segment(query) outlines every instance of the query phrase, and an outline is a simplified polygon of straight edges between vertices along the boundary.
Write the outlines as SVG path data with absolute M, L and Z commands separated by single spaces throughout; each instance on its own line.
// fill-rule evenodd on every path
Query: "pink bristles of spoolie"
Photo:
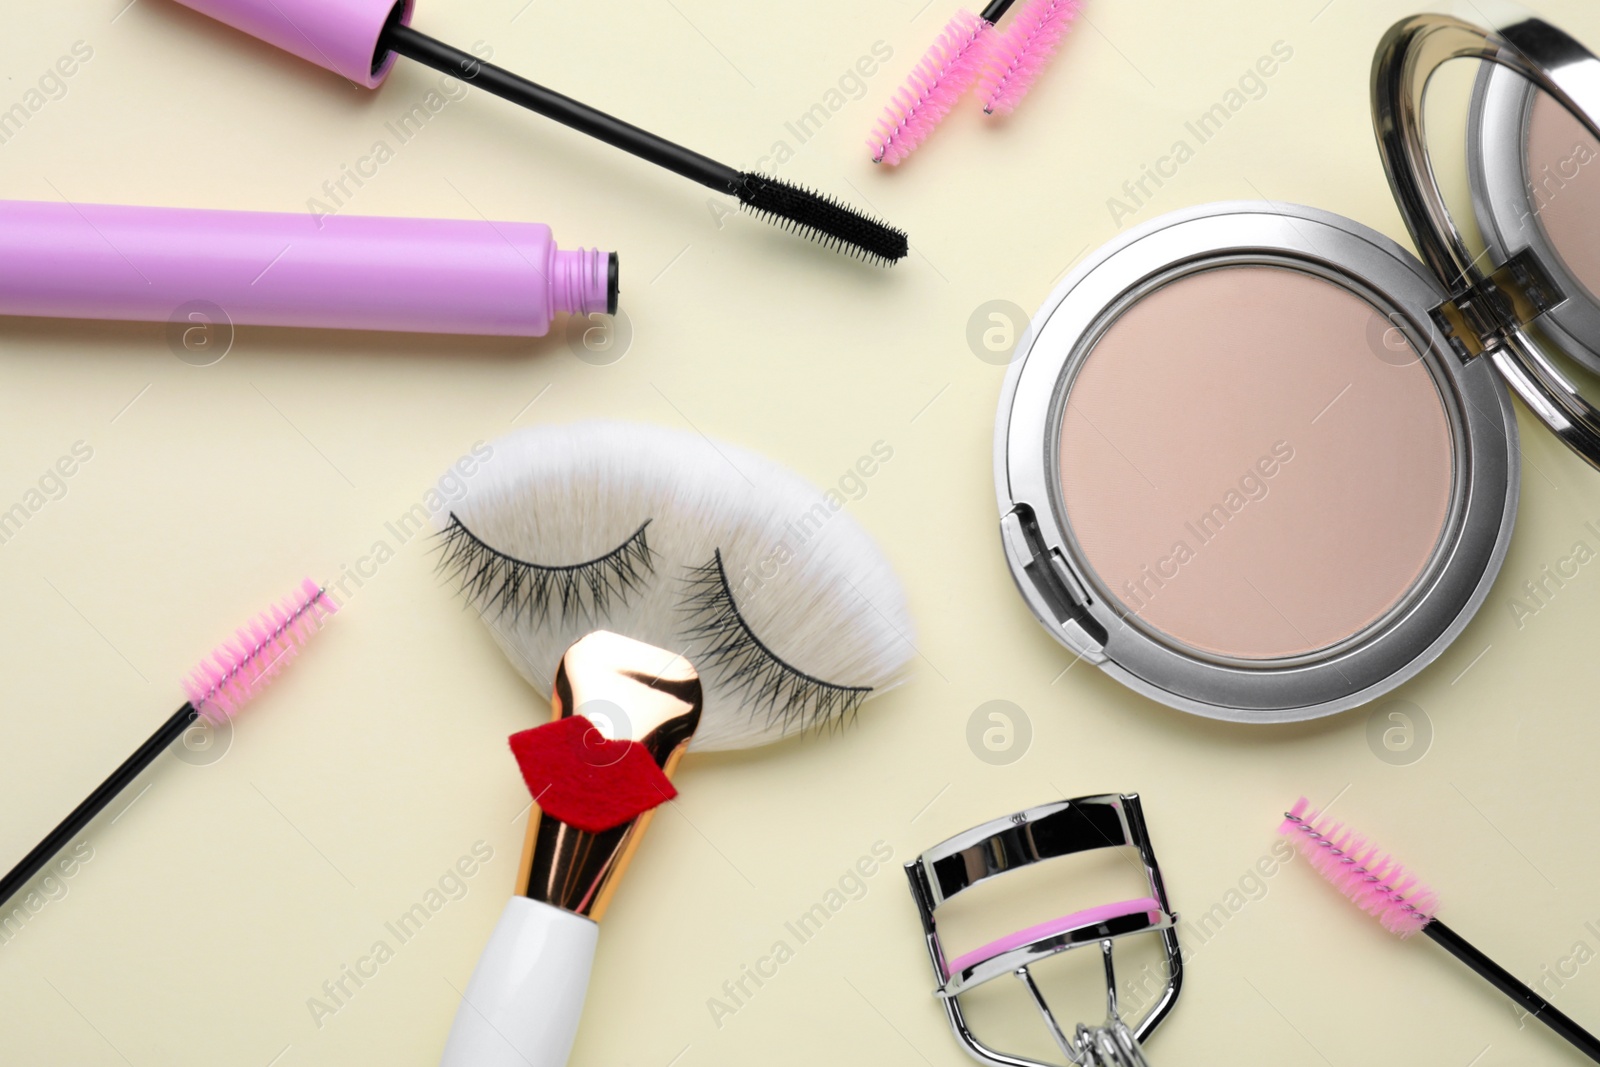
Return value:
M 320 630 L 323 619 L 337 611 L 337 606 L 328 596 L 325 589 L 307 578 L 295 593 L 253 620 L 220 646 L 185 679 L 184 685 L 191 704 L 209 721 L 216 723 L 234 715 L 282 669 L 313 634 Z
M 975 81 L 983 65 L 994 31 L 992 25 L 964 9 L 955 16 L 909 76 L 907 83 L 896 91 L 868 142 L 874 162 L 897 165 L 910 155 L 933 130 Z
M 1318 872 L 1361 909 L 1377 918 L 1385 928 L 1405 939 L 1432 922 L 1438 903 L 1437 894 L 1395 859 L 1364 836 L 1313 811 L 1303 796 L 1286 815 L 1279 832 L 1288 837 Z
M 1009 28 L 995 39 L 989 50 L 988 61 L 977 78 L 977 90 L 986 113 L 1004 115 L 1014 110 L 1048 63 L 1082 8 L 1082 0 L 1027 0 L 1017 12 Z

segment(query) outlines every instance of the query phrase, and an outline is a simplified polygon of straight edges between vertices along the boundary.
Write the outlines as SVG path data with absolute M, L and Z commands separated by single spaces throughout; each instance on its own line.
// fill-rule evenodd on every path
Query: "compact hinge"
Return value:
M 1565 301 L 1566 296 L 1529 250 L 1524 249 L 1492 273 L 1478 286 L 1465 289 L 1433 310 L 1433 319 L 1461 360 L 1467 362 L 1486 352 L 1502 347 L 1510 329 L 1524 329 Z

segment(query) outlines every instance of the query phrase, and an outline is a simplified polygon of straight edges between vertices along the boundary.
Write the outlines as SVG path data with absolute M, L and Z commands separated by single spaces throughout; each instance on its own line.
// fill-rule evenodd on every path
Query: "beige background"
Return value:
M 560 331 L 539 342 L 241 329 L 227 359 L 203 369 L 176 360 L 159 325 L 0 321 L 0 506 L 16 502 L 78 440 L 94 456 L 0 553 L 3 702 L 0 857 L 19 856 L 181 701 L 178 680 L 211 645 L 306 574 L 332 579 L 360 561 L 450 461 L 517 424 L 609 415 L 696 428 L 765 452 L 828 484 L 882 439 L 895 453 L 853 508 L 903 573 L 920 631 L 917 673 L 843 737 L 690 762 L 607 921 L 575 1064 L 963 1063 L 936 1003 L 898 863 L 972 823 L 1065 794 L 1142 791 L 1177 908 L 1198 917 L 1245 884 L 1253 895 L 1193 957 L 1183 1003 L 1149 1048 L 1157 1064 L 1572 1064 L 1577 1058 L 1429 943 L 1395 944 L 1296 862 L 1255 888 L 1247 873 L 1272 847 L 1276 814 L 1304 790 L 1376 833 L 1441 887 L 1449 919 L 1523 976 L 1566 970 L 1555 998 L 1575 1017 L 1600 1024 L 1600 863 L 1593 854 L 1597 566 L 1589 566 L 1520 627 L 1509 604 L 1523 582 L 1600 534 L 1600 480 L 1525 419 L 1524 506 L 1506 569 L 1480 616 L 1438 663 L 1398 693 L 1432 723 L 1431 751 L 1410 766 L 1389 765 L 1368 747 L 1368 711 L 1286 729 L 1246 729 L 1196 720 L 1146 702 L 1071 659 L 1036 625 L 1014 593 L 996 542 L 990 439 L 1002 369 L 975 358 L 964 338 L 969 315 L 993 298 L 1035 309 L 1069 264 L 1117 232 L 1105 203 L 1280 40 L 1294 59 L 1137 217 L 1216 199 L 1260 196 L 1322 205 L 1403 237 L 1372 143 L 1366 88 L 1371 49 L 1408 0 L 1228 0 L 1206 5 L 1092 0 L 1084 23 L 1013 122 L 986 124 L 969 104 L 900 172 L 872 168 L 862 142 L 882 102 L 951 12 L 949 3 L 480 0 L 424 3 L 416 24 L 452 42 L 487 42 L 497 61 L 727 160 L 749 166 L 880 40 L 894 56 L 779 172 L 875 208 L 912 233 L 916 252 L 892 273 L 866 269 L 719 210 L 706 192 L 478 93 L 452 104 L 357 194 L 351 212 L 548 221 L 562 242 L 621 250 L 632 348 L 612 367 L 581 362 Z M 378 569 L 300 664 L 242 719 L 222 760 L 200 767 L 167 756 L 86 835 L 92 854 L 0 952 L 0 1060 L 8 1064 L 431 1064 L 514 873 L 525 799 L 502 742 L 544 708 L 434 577 L 425 544 L 414 540 Z M 0 153 L 0 196 L 298 211 L 438 79 L 406 64 L 371 94 L 162 0 L 11 3 L 0 47 L 0 107 L 16 101 L 79 40 L 94 56 Z M 706 1004 L 881 839 L 896 859 L 720 1028 Z M 315 1023 L 307 1004 L 479 840 L 495 857 L 336 1014 Z M 980 762 L 965 738 L 975 708 L 1010 700 L 1031 720 L 1032 746 L 1009 767 Z M 1547 0 L 1544 11 L 1579 36 L 1600 42 L 1600 12 L 1584 0 Z

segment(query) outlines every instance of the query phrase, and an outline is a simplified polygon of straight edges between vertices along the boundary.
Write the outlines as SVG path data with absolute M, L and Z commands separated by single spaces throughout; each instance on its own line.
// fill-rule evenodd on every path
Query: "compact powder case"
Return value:
M 1600 367 L 1600 107 L 1600 60 L 1552 25 L 1520 14 L 1491 29 L 1447 15 L 1416 15 L 1386 34 L 1373 65 L 1373 107 L 1381 157 L 1421 258 L 1366 226 L 1323 210 L 1272 203 L 1225 203 L 1180 211 L 1133 230 L 1077 267 L 1037 314 L 1006 379 L 996 426 L 996 475 L 1003 549 L 1025 601 L 1059 642 L 1140 693 L 1185 711 L 1238 722 L 1287 722 L 1335 713 L 1367 702 L 1416 674 L 1446 649 L 1481 605 L 1504 560 L 1519 495 L 1519 449 L 1511 392 L 1588 462 L 1600 467 L 1600 417 L 1562 370 L 1568 361 Z

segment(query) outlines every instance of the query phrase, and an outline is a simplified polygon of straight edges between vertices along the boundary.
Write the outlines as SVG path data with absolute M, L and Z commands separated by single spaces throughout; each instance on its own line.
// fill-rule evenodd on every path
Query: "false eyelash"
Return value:
M 573 617 L 599 618 L 608 612 L 614 600 L 626 605 L 630 596 L 642 590 L 655 569 L 655 558 L 647 542 L 648 519 L 623 544 L 596 559 L 572 565 L 546 566 L 520 560 L 491 547 L 476 535 L 452 512 L 447 526 L 437 535 L 441 555 L 437 569 L 455 581 L 470 601 L 479 604 L 483 614 L 493 611 L 496 620 L 510 613 L 513 624 L 526 620 L 535 625 L 544 624 L 556 610 L 563 621 Z
M 754 715 L 765 713 L 769 725 L 781 723 L 781 731 L 843 727 L 850 723 L 873 688 L 844 686 L 826 682 L 791 666 L 776 655 L 754 634 L 738 608 L 727 580 L 719 548 L 709 563 L 689 570 L 684 609 L 693 619 L 686 632 L 687 639 L 697 647 L 692 659 L 703 668 L 717 672 L 728 690 L 743 694 Z

